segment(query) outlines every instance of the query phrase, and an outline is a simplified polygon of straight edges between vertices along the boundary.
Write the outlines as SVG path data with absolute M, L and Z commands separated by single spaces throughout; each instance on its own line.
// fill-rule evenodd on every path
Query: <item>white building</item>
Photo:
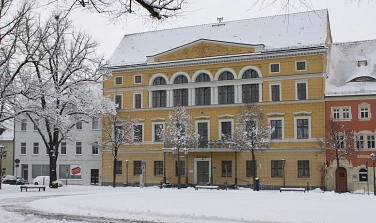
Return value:
M 68 184 L 80 184 L 84 185 L 101 183 L 101 160 L 102 155 L 98 147 L 92 145 L 94 141 L 101 137 L 101 121 L 97 117 L 90 120 L 84 120 L 76 124 L 74 131 L 76 141 L 63 141 L 59 147 L 59 153 L 57 161 L 57 178 Z M 14 170 L 19 172 L 17 174 L 32 182 L 35 177 L 40 176 L 49 176 L 49 157 L 47 153 L 46 147 L 41 137 L 36 130 L 32 122 L 25 118 L 20 118 L 15 123 L 15 159 L 20 159 L 19 167 Z

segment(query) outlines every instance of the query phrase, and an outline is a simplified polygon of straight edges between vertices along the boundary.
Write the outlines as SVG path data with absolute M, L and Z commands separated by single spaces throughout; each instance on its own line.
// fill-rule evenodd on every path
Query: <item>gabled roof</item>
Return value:
M 146 63 L 147 56 L 156 55 L 171 50 L 200 39 L 207 39 L 225 42 L 253 45 L 265 45 L 265 50 L 269 50 L 290 47 L 307 47 L 321 45 L 331 42 L 328 14 L 327 10 L 317 10 L 308 12 L 248 19 L 192 26 L 125 35 L 114 52 L 109 61 L 109 66 L 116 66 Z
M 335 95 L 346 95 L 369 94 L 376 94 L 376 40 L 367 40 L 367 41 L 336 43 L 329 46 L 330 51 L 328 59 L 328 69 L 327 67 L 328 78 L 326 82 L 326 96 Z

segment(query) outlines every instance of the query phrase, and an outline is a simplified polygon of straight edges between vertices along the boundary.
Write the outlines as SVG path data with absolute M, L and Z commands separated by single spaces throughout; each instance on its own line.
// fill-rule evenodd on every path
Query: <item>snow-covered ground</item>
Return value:
M 373 212 L 370 208 L 375 208 L 376 198 L 373 194 L 337 194 L 333 192 L 323 192 L 319 190 L 312 191 L 308 193 L 296 192 L 262 191 L 257 192 L 244 188 L 237 190 L 200 190 L 196 191 L 192 188 L 182 189 L 160 189 L 156 187 L 135 188 L 131 187 L 119 187 L 115 188 L 95 186 L 67 186 L 57 189 L 47 188 L 45 192 L 33 189 L 27 192 L 20 192 L 19 186 L 3 185 L 3 188 L 0 192 L 0 222 L 5 223 L 22 222 L 37 223 L 78 222 L 102 222 L 184 222 L 188 223 L 199 222 L 205 223 L 236 222 L 265 223 L 333 223 L 337 222 L 346 223 L 361 222 L 366 223 L 375 222 Z M 54 218 L 58 220 L 48 220 Z

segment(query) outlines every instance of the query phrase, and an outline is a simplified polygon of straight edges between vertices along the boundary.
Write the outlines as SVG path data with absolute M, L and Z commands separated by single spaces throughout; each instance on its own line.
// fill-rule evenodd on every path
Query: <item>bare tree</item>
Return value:
M 137 127 L 137 123 L 140 121 L 136 118 L 132 120 L 131 114 L 128 112 L 123 119 L 122 115 L 126 113 L 116 112 L 118 113 L 111 115 L 112 114 L 104 115 L 102 125 L 102 138 L 95 143 L 99 144 L 103 151 L 106 150 L 111 150 L 113 157 L 113 187 L 117 186 L 116 185 L 116 167 L 118 151 L 121 147 L 141 142 L 142 138 L 141 134 L 137 134 L 141 132 Z
M 181 187 L 181 172 L 180 157 L 180 153 L 181 149 L 189 147 L 195 147 L 199 139 L 199 136 L 193 125 L 191 123 L 191 116 L 186 113 L 185 107 L 181 106 L 176 106 L 173 112 L 170 112 L 167 118 L 165 129 L 161 129 L 161 130 L 158 134 L 164 141 L 165 145 L 171 146 L 176 149 L 177 155 L 177 161 L 178 183 L 178 189 L 182 188 Z
M 337 121 L 330 120 L 328 124 L 325 127 L 325 136 L 318 138 L 317 142 L 319 146 L 319 150 L 325 152 L 327 156 L 333 157 L 336 161 L 337 169 L 336 175 L 337 173 L 337 182 L 338 192 L 341 193 L 340 174 L 340 162 L 339 162 L 341 158 L 346 156 L 355 154 L 364 147 L 363 142 L 358 140 L 358 137 L 356 137 L 354 131 L 348 127 L 342 124 L 341 122 Z
M 255 151 L 256 152 L 261 149 L 270 147 L 271 143 L 271 135 L 274 130 L 271 126 L 264 122 L 264 116 L 262 110 L 254 104 L 246 104 L 244 108 L 241 108 L 237 115 L 236 128 L 232 136 L 224 135 L 224 139 L 229 144 L 231 148 L 237 151 L 250 151 L 252 158 L 252 165 L 253 189 L 255 190 L 257 172 Z
M 105 77 L 106 73 L 98 71 L 102 64 L 102 58 L 97 58 L 95 51 L 98 45 L 88 34 L 82 31 L 76 31 L 67 18 L 58 14 L 51 16 L 44 25 L 40 25 L 26 33 L 22 40 L 23 46 L 19 47 L 21 52 L 30 56 L 30 63 L 22 69 L 12 83 L 18 88 L 20 93 L 16 95 L 10 104 L 15 111 L 25 114 L 33 122 L 47 149 L 50 163 L 50 188 L 53 181 L 57 179 L 56 166 L 59 153 L 58 149 L 62 140 L 71 141 L 75 140 L 73 129 L 77 122 L 93 117 L 98 117 L 105 113 L 115 112 L 115 104 L 103 96 L 98 88 Z

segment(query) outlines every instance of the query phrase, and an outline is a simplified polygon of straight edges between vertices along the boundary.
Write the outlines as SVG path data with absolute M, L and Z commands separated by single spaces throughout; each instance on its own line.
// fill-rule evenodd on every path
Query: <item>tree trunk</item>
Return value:
M 58 153 L 59 143 L 58 139 L 59 137 L 59 133 L 58 129 L 55 128 L 54 130 L 53 137 L 53 141 L 54 142 L 50 143 L 49 153 L 50 163 L 50 176 L 49 187 L 52 188 L 57 188 L 58 186 L 57 184 L 53 185 L 52 183 L 57 180 L 57 163 Z
M 255 192 L 256 188 L 256 164 L 255 153 L 254 149 L 251 150 L 252 156 L 252 162 L 253 168 L 252 172 L 253 171 L 252 175 L 253 181 L 253 189 Z
M 341 194 L 341 190 L 340 177 L 340 169 L 339 160 L 338 151 L 336 148 L 336 153 L 337 169 L 337 185 L 339 194 Z
M 181 189 L 181 176 L 180 171 L 181 173 L 180 157 L 180 149 L 181 148 L 177 147 L 177 152 L 178 158 L 177 156 L 178 160 L 177 158 L 178 162 L 177 160 L 178 164 L 177 162 L 178 176 L 178 189 Z
M 113 171 L 113 186 L 115 189 L 116 185 L 116 170 L 117 154 L 117 149 L 115 149 L 114 154 L 115 152 L 114 156 Z

